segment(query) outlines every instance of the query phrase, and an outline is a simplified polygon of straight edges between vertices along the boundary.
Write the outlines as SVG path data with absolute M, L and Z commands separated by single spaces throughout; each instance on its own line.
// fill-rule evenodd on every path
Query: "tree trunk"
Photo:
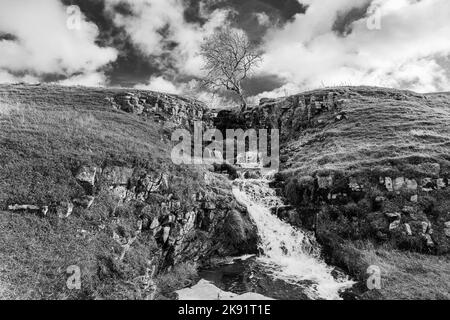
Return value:
M 245 99 L 243 90 L 240 84 L 239 83 L 239 87 L 238 94 L 240 98 L 241 102 L 241 110 L 242 112 L 246 111 L 247 107 L 247 104 L 246 99 Z

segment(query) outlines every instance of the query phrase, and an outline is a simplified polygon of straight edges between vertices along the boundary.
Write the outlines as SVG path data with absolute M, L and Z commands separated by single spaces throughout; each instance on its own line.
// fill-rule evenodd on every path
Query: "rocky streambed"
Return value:
M 340 294 L 354 284 L 345 274 L 326 264 L 322 258 L 321 248 L 311 233 L 301 229 L 293 227 L 273 214 L 271 208 L 283 205 L 282 201 L 269 186 L 269 182 L 264 179 L 237 179 L 233 184 L 233 193 L 238 203 L 246 207 L 252 220 L 256 225 L 259 238 L 258 245 L 258 254 L 249 256 L 226 259 L 202 270 L 199 274 L 203 281 L 190 289 L 193 297 L 204 297 L 204 289 L 210 293 L 205 296 L 209 298 L 226 299 L 230 293 L 232 296 L 253 294 L 253 298 L 269 298 L 287 300 L 327 299 L 341 299 Z M 190 298 L 184 290 L 178 293 L 180 299 Z M 203 286 L 207 280 L 207 289 Z

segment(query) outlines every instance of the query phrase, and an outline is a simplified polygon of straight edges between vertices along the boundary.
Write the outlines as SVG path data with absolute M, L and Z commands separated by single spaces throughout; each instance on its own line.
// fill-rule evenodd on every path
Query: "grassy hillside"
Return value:
M 287 137 L 282 146 L 282 175 L 291 183 L 285 186 L 289 200 L 297 204 L 304 223 L 312 222 L 319 238 L 328 250 L 330 262 L 341 265 L 361 280 L 362 297 L 390 299 L 450 299 L 450 239 L 444 229 L 450 218 L 450 210 L 448 180 L 450 174 L 450 93 L 420 95 L 412 92 L 378 88 L 359 87 L 312 91 L 301 95 L 300 99 L 310 99 L 313 94 L 320 104 L 325 103 L 330 92 L 337 92 L 339 99 L 335 109 L 317 111 L 303 129 Z M 368 291 L 365 286 L 366 270 L 371 265 L 379 266 L 382 273 L 382 290 Z M 313 186 L 304 181 L 314 181 L 320 185 Z M 302 202 L 306 194 L 309 204 Z M 309 194 L 307 190 L 312 190 L 316 195 Z
M 397 299 L 449 299 L 450 285 L 450 189 L 450 93 L 423 94 L 406 91 L 369 87 L 337 87 L 316 90 L 285 98 L 275 99 L 263 99 L 259 105 L 242 113 L 226 111 L 220 112 L 216 123 L 219 127 L 236 126 L 280 129 L 281 171 L 273 185 L 295 209 L 281 214 L 292 224 L 314 230 L 318 239 L 324 246 L 329 262 L 343 267 L 361 281 L 359 297 Z M 366 291 L 367 268 L 371 265 L 379 266 L 382 272 L 382 290 Z
M 168 294 L 179 286 L 185 286 L 195 277 L 196 261 L 210 256 L 252 251 L 246 243 L 255 232 L 245 216 L 240 220 L 247 225 L 238 228 L 244 234 L 234 235 L 226 224 L 229 216 L 246 214 L 245 210 L 233 202 L 230 185 L 226 180 L 200 167 L 175 166 L 170 159 L 171 146 L 170 135 L 173 129 L 189 122 L 175 117 L 172 105 L 185 107 L 187 112 L 201 114 L 198 103 L 178 97 L 148 92 L 40 85 L 0 85 L 0 298 L 15 299 L 103 299 L 107 298 L 148 299 L 151 289 L 147 278 L 153 267 L 157 272 L 153 279 L 158 285 L 158 296 Z M 66 268 L 74 264 L 81 268 L 82 290 L 68 290 Z M 129 95 L 139 95 L 138 114 L 122 98 Z M 23 210 L 12 210 L 13 205 L 32 206 Z M 212 208 L 216 215 L 209 215 Z M 122 111 L 120 102 L 126 107 Z
M 421 95 L 406 91 L 400 91 L 389 89 L 362 87 L 360 88 L 339 88 L 335 91 L 342 94 L 342 103 L 338 114 L 345 116 L 344 120 L 336 120 L 336 113 L 324 113 L 314 117 L 312 125 L 304 128 L 289 140 L 284 147 L 286 161 L 284 165 L 284 170 L 295 171 L 305 174 L 310 174 L 315 171 L 323 169 L 340 170 L 360 170 L 365 168 L 384 167 L 392 167 L 402 171 L 412 169 L 408 164 L 413 165 L 425 161 L 440 162 L 443 171 L 447 171 L 450 163 L 450 93 L 427 95 Z M 304 93 L 302 97 L 326 95 L 331 89 Z

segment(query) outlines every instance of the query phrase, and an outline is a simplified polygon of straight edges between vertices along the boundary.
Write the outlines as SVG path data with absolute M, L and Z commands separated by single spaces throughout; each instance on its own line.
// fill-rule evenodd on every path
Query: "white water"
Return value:
M 282 204 L 281 200 L 278 198 L 265 180 L 236 180 L 233 192 L 237 200 L 248 208 L 250 214 L 257 226 L 259 235 L 261 239 L 259 246 L 262 253 L 258 260 L 272 276 L 293 284 L 299 284 L 303 282 L 312 282 L 304 288 L 307 295 L 312 299 L 340 299 L 339 295 L 340 291 L 355 284 L 343 275 L 336 279 L 331 275 L 332 269 L 320 257 L 320 248 L 312 235 L 295 228 L 279 219 L 271 213 L 270 208 Z

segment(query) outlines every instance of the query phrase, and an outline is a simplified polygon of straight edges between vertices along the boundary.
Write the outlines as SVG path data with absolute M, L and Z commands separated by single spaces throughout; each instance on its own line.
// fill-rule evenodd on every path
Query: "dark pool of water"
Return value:
M 200 270 L 199 276 L 205 280 L 209 281 L 222 290 L 239 294 L 243 294 L 249 292 L 254 292 L 272 298 L 279 300 L 310 300 L 305 292 L 313 284 L 309 281 L 300 281 L 294 284 L 272 277 L 267 267 L 262 264 L 254 257 L 245 260 L 236 260 L 231 264 L 219 264 L 207 269 Z

